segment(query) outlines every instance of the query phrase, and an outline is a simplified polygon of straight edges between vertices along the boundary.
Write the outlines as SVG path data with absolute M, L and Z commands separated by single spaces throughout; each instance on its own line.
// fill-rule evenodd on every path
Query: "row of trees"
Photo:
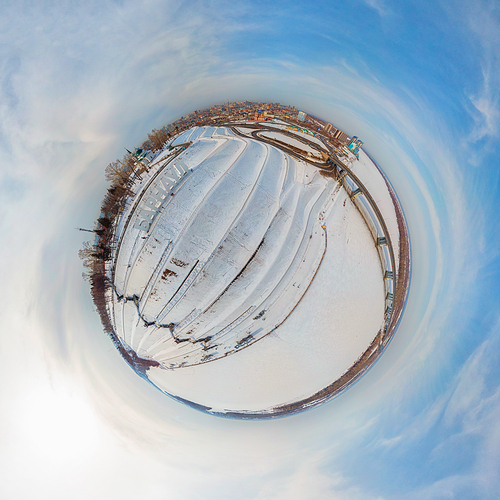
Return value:
M 132 185 L 135 179 L 142 179 L 141 174 L 143 174 L 147 167 L 143 162 L 138 161 L 136 157 L 131 153 L 127 153 L 123 159 L 112 162 L 105 168 L 105 177 L 112 187 L 116 186 L 129 187 Z
M 139 374 L 143 375 L 148 367 L 157 365 L 155 361 L 144 360 L 125 348 L 116 334 L 109 315 L 108 306 L 108 292 L 113 286 L 110 276 L 108 264 L 112 259 L 115 246 L 115 231 L 116 223 L 120 214 L 133 194 L 132 186 L 137 179 L 142 180 L 141 176 L 148 168 L 147 164 L 135 155 L 127 152 L 122 159 L 110 163 L 105 169 L 105 178 L 110 183 L 101 205 L 101 215 L 97 220 L 92 232 L 95 234 L 94 241 L 84 242 L 78 256 L 83 260 L 84 271 L 82 276 L 90 283 L 90 290 L 93 301 L 105 330 L 118 350 L 127 361 Z M 166 141 L 169 137 L 160 134 L 162 140 Z
M 158 129 L 154 129 L 148 134 L 147 139 L 141 146 L 143 149 L 147 149 L 155 152 L 161 150 L 172 135 L 165 126 L 164 128 Z M 178 130 L 178 127 L 175 128 Z
M 147 167 L 142 163 L 138 162 L 134 155 L 127 153 L 122 160 L 118 160 L 109 164 L 105 170 L 105 178 L 111 183 L 101 204 L 101 215 L 98 219 L 92 232 L 96 235 L 94 242 L 84 242 L 83 247 L 79 252 L 79 256 L 83 261 L 85 271 L 82 277 L 92 283 L 94 276 L 104 273 L 104 263 L 111 259 L 114 246 L 114 224 L 118 215 L 125 206 L 128 198 L 133 194 L 131 188 L 135 179 L 141 179 L 141 175 Z

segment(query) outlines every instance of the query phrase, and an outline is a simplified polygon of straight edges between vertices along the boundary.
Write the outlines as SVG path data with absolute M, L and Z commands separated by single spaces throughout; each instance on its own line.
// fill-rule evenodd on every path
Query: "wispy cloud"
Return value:
M 368 6 L 376 10 L 379 14 L 381 17 L 388 15 L 389 11 L 384 1 L 382 0 L 363 0 Z
M 498 5 L 494 2 L 483 0 L 476 0 L 468 3 L 459 2 L 448 5 L 450 17 L 465 28 L 464 35 L 470 36 L 477 48 L 478 59 L 480 83 L 476 89 L 465 89 L 471 104 L 470 113 L 474 124 L 468 140 L 474 144 L 485 139 L 491 146 L 493 140 L 499 139 L 500 131 L 500 57 L 498 48 L 500 44 L 500 19 L 498 15 Z
M 382 498 L 371 494 L 363 489 L 352 484 L 338 472 L 333 472 L 328 467 L 324 452 L 310 452 L 301 456 L 293 470 L 290 474 L 278 479 L 274 479 L 264 486 L 255 498 L 259 500 L 273 500 L 306 499 L 312 498 L 320 500 L 382 500 Z
M 499 97 L 498 85 L 500 85 L 500 81 L 493 74 L 497 71 L 491 67 L 492 62 L 489 61 L 486 68 L 482 69 L 483 81 L 481 88 L 477 94 L 469 96 L 469 98 L 474 107 L 472 114 L 475 124 L 470 135 L 470 139 L 474 144 L 485 138 L 490 139 L 498 137 L 500 132 L 500 120 Z M 500 31 L 500 24 L 498 28 Z
M 500 465 L 500 390 L 498 384 L 498 370 L 500 339 L 500 320 L 491 326 L 485 341 L 478 346 L 449 383 L 448 388 L 412 419 L 408 413 L 401 433 L 389 438 L 376 440 L 372 445 L 374 453 L 380 452 L 401 460 L 409 460 L 433 471 L 428 479 L 424 472 L 415 486 L 398 498 L 411 499 L 437 499 L 447 495 L 451 498 L 494 498 L 499 486 L 498 469 Z M 420 448 L 419 454 L 413 458 L 413 449 Z

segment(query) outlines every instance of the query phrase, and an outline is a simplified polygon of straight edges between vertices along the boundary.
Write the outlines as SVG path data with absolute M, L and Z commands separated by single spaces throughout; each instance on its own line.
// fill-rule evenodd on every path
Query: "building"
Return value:
M 344 132 L 339 129 L 337 129 L 333 137 L 337 139 L 341 142 L 346 142 L 348 138 L 348 135 Z
M 358 156 L 359 152 L 359 149 L 363 144 L 364 143 L 355 136 L 354 135 L 348 144 L 347 147 L 354 155 Z
M 297 117 L 299 121 L 305 121 L 306 115 L 307 114 L 301 111 L 299 111 Z
M 330 133 L 331 129 L 332 131 L 333 125 L 331 123 L 327 123 L 324 128 L 324 130 L 326 133 Z

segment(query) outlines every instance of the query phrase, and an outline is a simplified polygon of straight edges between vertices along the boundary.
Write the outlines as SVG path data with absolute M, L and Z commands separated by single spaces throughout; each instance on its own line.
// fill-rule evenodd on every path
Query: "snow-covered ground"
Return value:
M 296 131 L 290 128 L 290 124 L 279 121 L 267 122 L 260 122 L 262 126 L 279 130 L 284 130 L 289 133 L 296 136 L 300 139 L 304 139 L 321 147 L 325 149 L 323 142 L 317 137 L 311 135 Z M 259 127 L 252 128 L 242 127 L 236 127 L 241 133 L 245 134 L 250 135 L 251 132 L 256 131 L 263 130 Z M 289 139 L 285 136 L 279 135 L 275 137 L 285 142 Z M 297 141 L 302 145 L 297 147 L 303 147 L 305 145 L 299 140 Z M 313 150 L 314 151 L 317 155 L 317 150 Z M 264 132 L 265 135 L 269 132 Z M 284 136 L 284 139 L 279 138 Z
M 296 148 L 300 149 L 306 153 L 310 155 L 315 159 L 321 159 L 321 155 L 319 151 L 298 140 L 280 133 L 278 132 L 272 132 L 264 131 L 260 133 L 261 137 L 278 140 L 282 142 L 285 142 Z
M 326 387 L 346 372 L 371 342 L 382 325 L 384 300 L 381 268 L 373 242 L 361 217 L 342 190 L 327 221 L 328 249 L 319 272 L 304 297 L 287 321 L 277 330 L 246 349 L 218 361 L 172 371 L 153 368 L 148 371 L 149 379 L 166 392 L 212 408 L 216 411 L 233 410 L 259 411 L 303 399 Z
M 355 160 L 350 166 L 353 173 L 361 179 L 363 183 L 374 199 L 383 216 L 392 241 L 397 265 L 399 257 L 399 247 L 398 243 L 399 239 L 399 233 L 395 209 L 384 179 L 372 161 L 364 151 L 360 148 L 359 155 L 359 160 Z
M 253 139 L 238 137 L 224 127 L 195 127 L 176 136 L 169 146 L 192 142 L 186 150 L 167 149 L 154 159 L 151 170 L 136 187 L 139 193 L 124 212 L 116 230 L 120 241 L 115 270 L 115 288 L 126 300 L 113 299 L 113 319 L 118 337 L 140 356 L 158 361 L 162 366 L 148 369 L 148 377 L 163 391 L 221 411 L 253 410 L 257 411 L 303 399 L 329 385 L 347 371 L 372 342 L 382 326 L 385 306 L 384 283 L 380 261 L 371 233 L 349 197 L 333 178 L 322 176 L 316 167 L 295 159 L 276 148 Z M 362 152 L 354 170 L 378 202 L 391 232 L 392 203 L 387 205 L 385 183 L 373 164 Z
M 300 138 L 305 139 L 320 146 L 324 149 L 324 145 L 322 141 L 317 137 L 297 131 L 295 131 L 291 129 L 289 124 L 284 124 L 286 125 L 279 125 L 279 129 L 285 130 L 289 133 L 296 135 Z M 273 127 L 277 126 L 273 123 L 266 123 L 266 127 L 268 125 Z

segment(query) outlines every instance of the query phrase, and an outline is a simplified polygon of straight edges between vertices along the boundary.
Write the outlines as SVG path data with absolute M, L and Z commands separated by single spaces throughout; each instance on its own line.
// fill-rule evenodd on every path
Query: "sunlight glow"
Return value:
M 91 408 L 83 398 L 47 387 L 37 387 L 23 398 L 18 425 L 22 433 L 22 437 L 30 453 L 50 462 L 53 466 L 54 462 L 62 465 L 67 461 L 72 461 L 84 459 L 94 450 L 98 442 L 97 417 Z

